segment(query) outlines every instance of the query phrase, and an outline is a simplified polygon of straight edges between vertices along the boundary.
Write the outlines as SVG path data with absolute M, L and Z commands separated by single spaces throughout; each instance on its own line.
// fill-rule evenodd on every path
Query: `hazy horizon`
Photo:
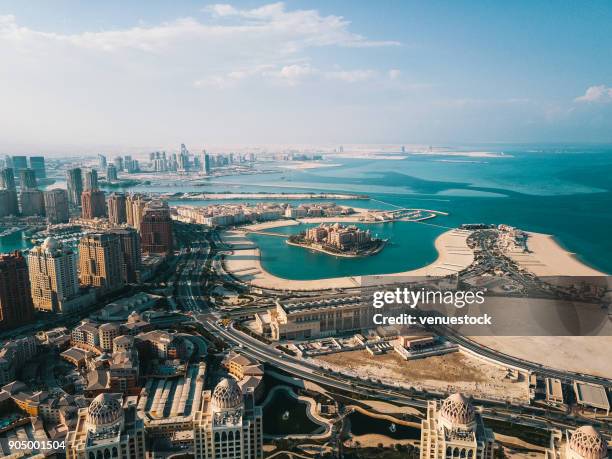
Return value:
M 0 76 L 0 154 L 87 154 L 176 150 L 181 142 L 194 150 L 219 146 L 299 146 L 524 143 L 612 143 L 612 31 L 612 4 L 605 1 L 580 4 L 518 2 L 510 4 L 478 2 L 404 2 L 394 3 L 295 1 L 280 3 L 245 1 L 220 4 L 188 0 L 173 2 L 108 2 L 97 4 L 69 1 L 25 3 L 11 0 L 0 3 L 0 52 L 4 58 Z

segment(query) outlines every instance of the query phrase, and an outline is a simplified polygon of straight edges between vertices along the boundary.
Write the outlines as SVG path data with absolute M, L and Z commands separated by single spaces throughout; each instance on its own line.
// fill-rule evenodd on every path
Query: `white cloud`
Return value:
M 359 69 L 355 70 L 345 71 L 347 70 L 325 72 L 325 77 L 333 80 L 339 80 L 348 83 L 354 83 L 367 81 L 374 78 L 379 74 L 376 71 L 367 69 Z
M 607 103 L 612 102 L 612 87 L 607 87 L 603 85 L 591 86 L 586 90 L 585 94 L 574 99 L 575 102 L 584 103 L 589 103 L 600 102 Z
M 391 80 L 395 80 L 399 78 L 401 75 L 401 71 L 398 69 L 392 69 L 388 71 L 388 75 Z

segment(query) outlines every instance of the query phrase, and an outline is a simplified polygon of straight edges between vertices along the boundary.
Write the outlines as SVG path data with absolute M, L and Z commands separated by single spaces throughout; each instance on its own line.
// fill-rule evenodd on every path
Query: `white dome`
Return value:
M 107 393 L 101 393 L 91 403 L 88 409 L 86 420 L 90 427 L 96 430 L 100 428 L 109 427 L 113 426 L 122 421 L 123 417 L 123 411 L 120 403 L 115 396 Z
M 466 425 L 472 423 L 475 418 L 475 411 L 469 400 L 460 393 L 456 393 L 445 399 L 440 410 L 440 415 L 453 425 Z
M 224 378 L 218 383 L 213 392 L 212 399 L 213 406 L 219 410 L 236 408 L 242 404 L 242 394 L 241 390 L 236 382 L 233 378 Z
M 569 442 L 569 449 L 581 457 L 587 459 L 602 459 L 608 457 L 607 450 L 607 443 L 596 429 L 591 426 L 582 426 L 574 431 Z
M 43 250 L 51 252 L 52 251 L 57 249 L 59 245 L 58 241 L 55 239 L 51 237 L 47 237 L 42 244 L 42 246 Z

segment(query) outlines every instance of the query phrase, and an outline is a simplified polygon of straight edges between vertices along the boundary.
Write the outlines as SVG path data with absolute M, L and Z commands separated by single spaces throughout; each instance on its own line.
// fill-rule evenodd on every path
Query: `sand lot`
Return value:
M 409 361 L 405 361 L 393 351 L 383 355 L 373 356 L 364 350 L 338 353 L 319 357 L 315 359 L 330 364 L 334 369 L 362 377 L 379 379 L 389 384 L 397 384 L 407 387 L 444 392 L 461 392 L 478 397 L 486 397 L 502 399 L 528 400 L 528 387 L 526 381 L 514 382 L 507 378 L 507 371 L 501 367 L 487 364 L 477 359 L 458 352 L 450 354 Z

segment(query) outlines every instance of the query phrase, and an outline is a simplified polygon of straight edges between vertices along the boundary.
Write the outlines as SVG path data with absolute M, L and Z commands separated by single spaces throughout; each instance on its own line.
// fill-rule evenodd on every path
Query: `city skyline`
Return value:
M 0 110 L 0 120 L 7 129 L 0 147 L 13 155 L 41 150 L 46 154 L 156 150 L 183 141 L 189 145 L 281 145 L 442 143 L 447 142 L 611 142 L 612 96 L 609 53 L 612 39 L 606 25 L 612 18 L 612 7 L 603 1 L 588 6 L 548 4 L 485 5 L 479 1 L 459 4 L 431 3 L 371 4 L 340 2 L 235 2 L 224 4 L 187 1 L 165 5 L 134 2 L 122 9 L 116 1 L 102 6 L 64 2 L 53 5 L 40 2 L 34 8 L 9 1 L 0 6 L 0 45 L 8 71 L 0 75 L 0 93 L 5 102 Z

